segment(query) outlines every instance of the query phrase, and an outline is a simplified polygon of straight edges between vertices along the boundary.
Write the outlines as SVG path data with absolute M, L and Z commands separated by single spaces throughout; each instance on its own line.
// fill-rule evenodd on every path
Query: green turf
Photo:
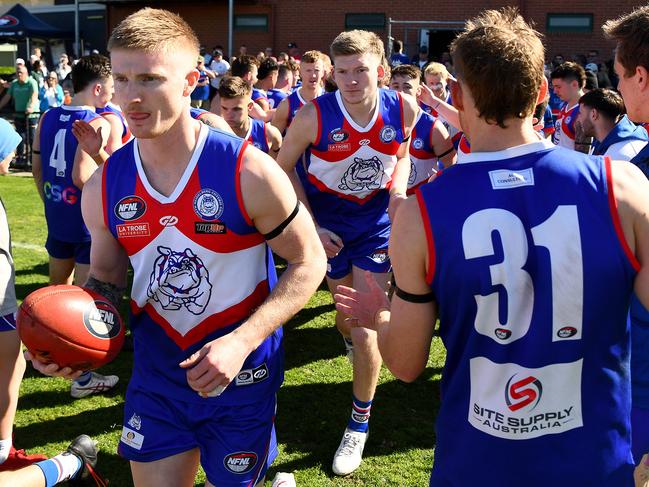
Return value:
M 442 344 L 435 338 L 427 369 L 412 385 L 398 381 L 386 370 L 382 371 L 372 413 L 371 431 L 361 468 L 347 478 L 336 478 L 331 471 L 332 456 L 341 438 L 351 407 L 351 366 L 343 354 L 343 343 L 333 326 L 334 312 L 330 295 L 321 288 L 302 311 L 285 328 L 286 378 L 278 396 L 277 432 L 281 451 L 267 478 L 272 478 L 276 471 L 294 472 L 299 486 L 427 486 L 434 447 L 433 419 L 439 405 L 438 383 L 444 356 Z M 101 447 L 99 469 L 115 487 L 132 486 L 128 464 L 116 455 L 122 420 L 122 405 L 132 362 L 132 353 L 122 352 L 120 357 L 101 371 L 120 375 L 121 381 L 115 391 L 105 395 L 71 400 L 68 381 L 43 377 L 29 368 L 23 380 L 15 430 L 16 443 L 29 451 L 54 455 L 63 449 L 77 434 L 86 433 L 97 439 Z M 0 195 L 6 205 L 14 244 L 18 296 L 20 300 L 34 289 L 47 284 L 47 255 L 42 248 L 46 234 L 42 206 L 31 177 L 0 177 Z M 205 479 L 201 471 L 195 485 L 203 485 Z

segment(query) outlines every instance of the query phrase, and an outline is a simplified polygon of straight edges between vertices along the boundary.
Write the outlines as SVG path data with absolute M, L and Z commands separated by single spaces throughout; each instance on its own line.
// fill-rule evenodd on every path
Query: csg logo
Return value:
M 508 379 L 505 390 L 505 398 L 508 408 L 512 411 L 516 411 L 534 403 L 530 410 L 534 409 L 541 399 L 543 389 L 541 381 L 532 375 L 526 378 L 513 383 L 512 381 L 516 375 L 515 373 Z
M 134 195 L 123 197 L 115 206 L 114 211 L 117 218 L 126 221 L 131 221 L 139 218 L 146 212 L 146 202 L 141 198 Z
M 244 474 L 253 470 L 257 463 L 257 454 L 253 452 L 238 452 L 227 455 L 224 459 L 224 465 L 227 470 L 235 474 Z

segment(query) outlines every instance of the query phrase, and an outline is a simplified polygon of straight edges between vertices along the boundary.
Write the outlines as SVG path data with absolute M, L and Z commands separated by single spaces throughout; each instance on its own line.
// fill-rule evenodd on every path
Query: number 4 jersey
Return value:
M 89 122 L 99 116 L 93 110 L 78 106 L 61 106 L 47 111 L 43 116 L 40 127 L 40 143 L 45 213 L 49 235 L 59 240 L 67 242 L 81 242 L 90 240 L 90 235 L 83 221 L 81 213 L 81 189 L 74 185 L 72 171 L 78 143 L 71 130 L 74 122 L 78 120 Z
M 432 183 L 422 186 L 417 195 L 428 239 L 430 262 L 427 277 L 439 305 L 440 333 L 448 352 L 442 382 L 442 402 L 437 421 L 437 444 L 431 486 L 537 486 L 631 486 L 633 466 L 630 453 L 630 429 L 629 334 L 626 320 L 633 280 L 639 265 L 624 240 L 612 191 L 610 160 L 602 158 L 591 158 L 541 141 L 498 152 L 466 154 Z M 439 200 L 448 202 L 445 212 L 437 211 Z

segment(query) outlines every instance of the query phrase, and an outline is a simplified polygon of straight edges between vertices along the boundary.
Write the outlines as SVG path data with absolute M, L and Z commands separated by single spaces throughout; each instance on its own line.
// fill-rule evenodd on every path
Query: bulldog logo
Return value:
M 371 190 L 375 190 L 380 188 L 383 177 L 384 166 L 377 156 L 374 156 L 370 159 L 364 159 L 356 157 L 343 176 L 338 188 L 342 190 L 359 191 L 364 189 Z
M 159 255 L 154 264 L 147 292 L 148 297 L 159 302 L 163 310 L 178 310 L 185 308 L 193 314 L 198 315 L 204 312 L 211 296 L 212 286 L 209 280 L 209 272 L 201 260 L 191 249 L 187 248 L 182 252 L 178 252 L 166 247 L 158 246 Z

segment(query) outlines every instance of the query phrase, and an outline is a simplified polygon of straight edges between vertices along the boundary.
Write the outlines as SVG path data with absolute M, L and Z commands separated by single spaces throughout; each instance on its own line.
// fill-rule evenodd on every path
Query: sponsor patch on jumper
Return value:
M 118 238 L 140 237 L 145 236 L 150 236 L 150 232 L 149 223 L 141 223 L 119 224 L 116 225 L 117 234 Z
M 583 426 L 581 390 L 582 386 L 582 371 L 583 359 L 570 363 L 553 364 L 538 368 L 526 368 L 513 363 L 498 364 L 484 357 L 477 357 L 470 360 L 470 402 L 468 410 L 468 422 L 477 429 L 491 436 L 514 440 L 524 440 L 552 434 L 560 434 Z
M 334 144 L 329 144 L 328 147 L 328 151 L 339 152 L 350 151 L 351 149 L 351 144 L 349 143 L 336 143 Z
M 195 222 L 194 225 L 196 234 L 227 234 L 227 229 L 225 223 L 221 222 Z
M 514 171 L 508 170 L 495 170 L 489 172 L 491 183 L 493 189 L 507 189 L 525 186 L 534 186 L 534 176 L 532 167 L 527 169 Z
M 117 218 L 126 221 L 131 221 L 140 218 L 146 211 L 146 202 L 141 198 L 134 195 L 130 195 L 121 199 L 114 207 L 114 212 Z

